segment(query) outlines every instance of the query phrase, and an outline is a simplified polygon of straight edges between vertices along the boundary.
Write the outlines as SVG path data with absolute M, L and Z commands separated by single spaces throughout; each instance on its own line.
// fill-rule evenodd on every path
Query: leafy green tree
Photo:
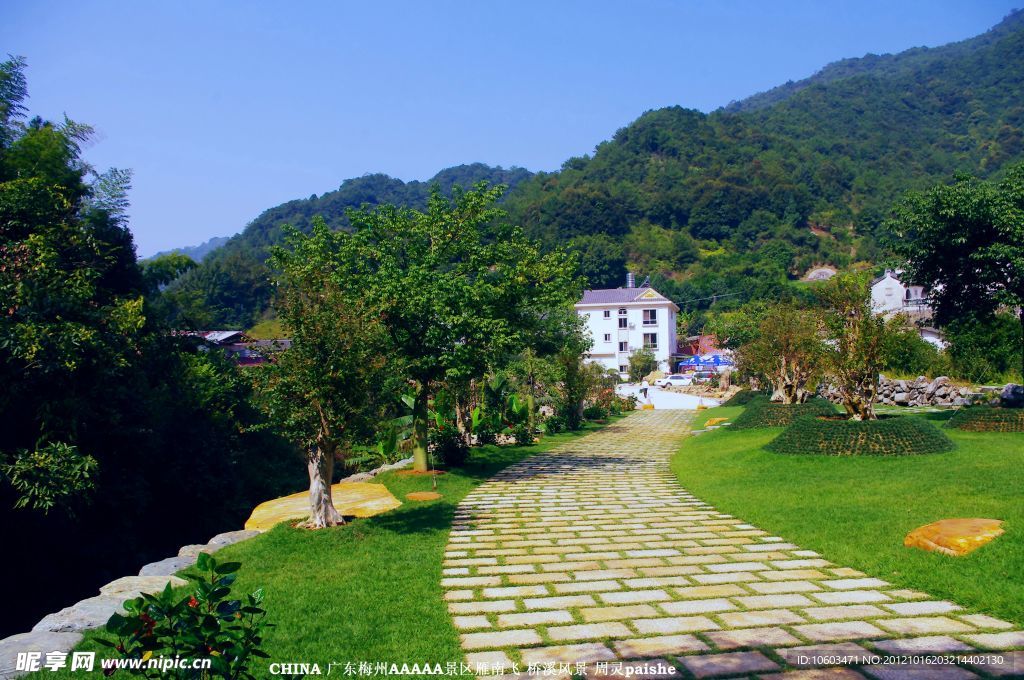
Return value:
M 644 377 L 657 369 L 658 363 L 653 352 L 649 349 L 645 348 L 640 348 L 631 353 L 628 361 L 630 381 L 635 382 L 641 381 Z
M 0 299 L 4 308 L 0 318 L 0 378 L 5 386 L 0 402 L 6 426 L 0 438 L 4 475 L 20 494 L 15 505 L 46 511 L 71 504 L 95 486 L 96 452 L 81 449 L 77 441 L 89 410 L 83 406 L 96 397 L 96 389 L 132 365 L 139 350 L 145 318 L 131 236 L 122 223 L 123 204 L 102 201 L 114 197 L 114 185 L 92 186 L 86 183 L 87 165 L 79 159 L 79 144 L 87 138 L 89 128 L 67 121 L 58 126 L 36 119 L 25 126 L 17 120 L 24 109 L 24 61 L 16 59 L 0 65 L 0 192 Z
M 624 284 L 626 272 L 626 259 L 622 244 L 606 234 L 593 234 L 576 237 L 570 241 L 570 249 L 578 254 L 580 271 L 587 281 L 588 288 L 599 289 L 613 288 Z
M 197 267 L 197 263 L 187 256 L 176 252 L 153 258 L 142 263 L 143 277 L 150 290 L 158 291 L 166 286 L 183 274 Z
M 958 175 L 952 185 L 938 185 L 926 191 L 909 194 L 897 207 L 895 218 L 887 224 L 892 234 L 891 247 L 905 262 L 901 279 L 926 286 L 938 322 L 944 324 L 966 317 L 990 316 L 1000 309 L 1016 310 L 1020 326 L 1019 348 L 1022 374 L 1024 374 L 1024 164 L 1013 167 L 1001 182 L 987 182 L 965 175 Z
M 824 367 L 834 381 L 846 412 L 852 420 L 871 420 L 876 418 L 874 406 L 877 397 L 879 376 L 886 358 L 886 348 L 891 345 L 893 336 L 905 326 L 906 320 L 900 316 L 889 318 L 874 312 L 871 305 L 870 278 L 866 273 L 841 273 L 832 278 L 816 292 L 824 306 Z
M 1020 322 L 1012 313 L 981 314 L 962 316 L 952 321 L 944 328 L 945 338 L 948 344 L 947 353 L 952 366 L 952 374 L 957 377 L 977 383 L 1003 382 L 1012 380 L 1021 381 L 1022 377 L 1017 366 L 1019 360 Z
M 482 183 L 471 191 L 456 190 L 450 200 L 435 190 L 424 212 L 387 206 L 349 213 L 354 233 L 340 236 L 344 278 L 352 297 L 360 298 L 385 329 L 389 340 L 385 351 L 399 362 L 414 386 L 414 468 L 427 469 L 428 404 L 432 395 L 444 381 L 463 381 L 484 376 L 493 358 L 515 354 L 549 334 L 552 324 L 561 325 L 566 317 L 556 312 L 569 308 L 581 296 L 581 282 L 575 275 L 575 261 L 559 249 L 545 254 L 518 229 L 502 223 L 504 213 L 494 205 L 503 191 Z
M 275 309 L 292 343 L 288 349 L 275 355 L 271 362 L 254 370 L 258 393 L 257 402 L 280 433 L 299 445 L 305 453 L 310 487 L 310 510 L 307 528 L 322 528 L 345 523 L 333 504 L 331 488 L 335 460 L 350 450 L 353 443 L 367 438 L 375 422 L 374 401 L 384 391 L 383 378 L 386 355 L 384 351 L 384 329 L 342 280 L 349 273 L 338 267 L 339 233 L 330 231 L 324 223 L 316 222 L 309 237 L 294 230 L 287 235 L 286 246 L 273 249 L 270 264 L 278 273 Z
M 774 387 L 773 400 L 779 400 L 785 404 L 803 403 L 812 395 L 811 389 L 820 375 L 825 348 L 821 335 L 820 315 L 816 310 L 804 309 L 791 305 L 778 305 L 769 313 L 763 316 L 754 331 L 755 337 L 740 346 L 737 352 L 738 365 L 741 370 L 766 378 Z

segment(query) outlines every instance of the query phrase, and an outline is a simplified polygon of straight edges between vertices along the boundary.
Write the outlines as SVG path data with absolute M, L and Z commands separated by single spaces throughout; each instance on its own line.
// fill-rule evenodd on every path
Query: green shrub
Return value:
M 784 404 L 772 402 L 764 395 L 760 395 L 750 400 L 746 408 L 733 422 L 732 429 L 742 429 L 787 426 L 793 423 L 797 418 L 807 415 L 836 415 L 836 409 L 831 403 L 824 399 L 816 398 L 801 404 Z
M 962 430 L 996 432 L 1024 432 L 1024 409 L 983 406 L 970 406 L 958 410 L 948 421 L 948 425 Z
M 545 430 L 546 434 L 557 434 L 564 431 L 566 429 L 567 425 L 564 417 L 560 415 L 552 415 L 544 421 Z
M 169 585 L 158 594 L 145 594 L 124 603 L 125 614 L 114 613 L 105 625 L 105 632 L 115 639 L 99 638 L 96 642 L 114 649 L 121 658 L 141 660 L 161 656 L 212 660 L 210 671 L 199 673 L 191 669 L 147 670 L 128 671 L 146 677 L 254 679 L 250 667 L 255 658 L 268 658 L 262 649 L 264 629 L 269 625 L 264 620 L 266 612 L 262 607 L 263 595 L 262 589 L 240 599 L 232 599 L 231 589 L 241 565 L 237 562 L 218 563 L 210 554 L 200 552 L 196 566 L 200 575 L 186 573 L 194 581 L 196 588 L 190 596 L 177 593 Z
M 535 439 L 534 434 L 527 423 L 521 423 L 511 427 L 511 433 L 515 440 L 517 445 L 522 446 L 529 446 L 535 444 Z
M 756 391 L 748 389 L 744 389 L 737 393 L 720 405 L 729 407 L 734 406 L 746 406 L 754 399 L 761 396 L 768 397 L 768 393 L 760 391 Z
M 953 442 L 933 424 L 917 417 L 897 416 L 875 420 L 855 421 L 837 418 L 825 418 L 811 415 L 801 417 L 764 448 L 778 453 L 844 456 L 864 455 L 883 456 L 918 455 L 944 452 L 953 449 Z
M 609 414 L 608 409 L 597 405 L 593 405 L 584 409 L 583 414 L 584 419 L 592 421 L 599 420 L 603 420 L 607 418 Z
M 446 424 L 442 429 L 430 431 L 430 436 L 433 453 L 445 467 L 460 467 L 465 464 L 469 454 L 468 448 L 463 437 L 456 427 Z

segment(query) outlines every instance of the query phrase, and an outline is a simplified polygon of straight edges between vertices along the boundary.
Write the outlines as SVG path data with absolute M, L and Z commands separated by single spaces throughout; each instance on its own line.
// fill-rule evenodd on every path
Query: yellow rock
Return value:
M 360 482 L 332 484 L 331 490 L 333 503 L 340 514 L 347 517 L 370 517 L 398 507 L 402 504 L 384 485 Z M 309 490 L 264 502 L 256 507 L 245 524 L 245 529 L 249 530 L 266 531 L 281 522 L 309 517 Z
M 984 545 L 1004 533 L 1001 520 L 978 518 L 956 518 L 941 520 L 915 529 L 906 535 L 904 542 L 905 547 L 915 547 L 952 556 L 962 556 Z
M 711 418 L 706 421 L 705 426 L 713 426 L 727 421 L 730 419 L 721 417 L 717 417 L 715 418 Z
M 427 501 L 436 500 L 443 497 L 440 493 L 428 491 L 423 491 L 421 492 L 411 492 L 406 494 L 406 498 L 409 500 L 418 501 Z

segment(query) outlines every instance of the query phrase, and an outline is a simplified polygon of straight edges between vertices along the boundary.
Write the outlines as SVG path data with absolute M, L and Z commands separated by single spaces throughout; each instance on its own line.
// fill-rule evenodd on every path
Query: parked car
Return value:
M 658 387 L 681 386 L 686 386 L 692 384 L 692 376 L 683 374 L 673 374 L 656 380 L 654 384 Z
M 692 374 L 692 384 L 706 384 L 718 379 L 718 374 L 716 371 L 702 370 L 703 371 L 698 371 Z

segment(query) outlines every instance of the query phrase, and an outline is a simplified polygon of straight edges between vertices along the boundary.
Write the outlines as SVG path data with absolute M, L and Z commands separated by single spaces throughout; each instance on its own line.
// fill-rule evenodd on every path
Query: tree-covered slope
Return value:
M 779 294 L 787 281 L 817 262 L 844 266 L 859 260 L 877 261 L 882 258 L 880 225 L 895 200 L 907 190 L 945 181 L 957 170 L 988 177 L 1024 154 L 1024 14 L 1017 12 L 979 38 L 943 47 L 845 62 L 825 70 L 816 80 L 743 106 L 708 114 L 676 107 L 650 111 L 597 147 L 593 156 L 570 159 L 558 173 L 540 174 L 522 185 L 508 200 L 514 217 L 531 233 L 550 242 L 576 241 L 591 279 L 607 286 L 622 275 L 601 262 L 629 263 L 643 273 L 652 273 L 659 288 L 679 301 L 737 292 L 730 300 Z
M 1024 13 L 1017 11 L 982 36 L 945 46 L 837 62 L 806 81 L 791 83 L 708 114 L 675 106 L 647 112 L 597 147 L 593 155 L 569 159 L 558 172 L 533 175 L 475 165 L 452 169 L 425 183 L 403 183 L 380 174 L 347 181 L 335 192 L 272 208 L 170 290 L 184 323 L 245 325 L 264 310 L 269 294 L 261 258 L 266 246 L 277 241 L 284 222 L 303 228 L 319 213 L 335 226 L 344 227 L 344 208 L 384 202 L 420 206 L 431 182 L 468 184 L 484 178 L 514 186 L 505 203 L 513 220 L 549 245 L 572 243 L 580 252 L 583 269 L 593 287 L 618 286 L 627 266 L 642 275 L 649 274 L 660 291 L 695 308 L 783 296 L 793 289 L 790 282 L 819 262 L 842 267 L 858 261 L 879 262 L 884 258 L 882 224 L 895 200 L 906 191 L 946 181 L 957 171 L 990 177 L 1024 156 Z
M 256 322 L 268 307 L 271 291 L 268 271 L 264 263 L 268 247 L 280 242 L 285 224 L 308 232 L 314 216 L 321 216 L 334 228 L 348 227 L 346 210 L 367 205 L 373 206 L 386 203 L 415 208 L 423 208 L 434 184 L 448 195 L 455 184 L 467 188 L 482 180 L 514 187 L 531 176 L 529 171 L 515 167 L 507 169 L 476 163 L 444 169 L 428 180 L 404 182 L 383 174 L 373 174 L 344 181 L 337 190 L 288 202 L 267 210 L 222 246 L 207 255 L 201 266 L 186 273 L 166 291 L 165 298 L 181 326 L 246 328 Z
M 936 48 L 920 47 L 907 50 L 898 54 L 868 54 L 861 58 L 843 59 L 828 65 L 810 77 L 797 81 L 792 81 L 738 101 L 731 102 L 723 109 L 730 112 L 744 112 L 762 109 L 778 103 L 807 88 L 861 75 L 872 75 L 876 77 L 900 77 L 944 68 L 952 61 L 970 57 L 1020 29 L 1024 16 L 1021 12 L 1014 12 L 1005 18 L 1002 22 L 983 34 L 963 41 Z

